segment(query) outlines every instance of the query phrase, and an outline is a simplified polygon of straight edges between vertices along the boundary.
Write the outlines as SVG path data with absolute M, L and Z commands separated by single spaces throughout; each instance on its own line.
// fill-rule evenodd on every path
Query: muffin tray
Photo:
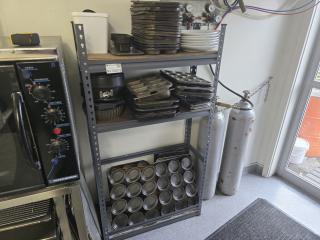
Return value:
M 163 70 L 165 71 L 160 71 L 161 74 L 175 83 L 175 84 L 180 85 L 200 87 L 205 87 L 212 88 L 213 84 L 213 83 L 198 77 L 190 73 L 176 72 L 171 71 L 167 70 Z
M 189 73 L 175 72 L 166 70 L 159 72 L 166 78 L 174 83 L 175 90 L 173 91 L 174 95 L 180 99 L 182 105 L 193 111 L 204 109 L 207 109 L 211 107 L 211 101 L 214 96 L 214 89 L 212 83 Z

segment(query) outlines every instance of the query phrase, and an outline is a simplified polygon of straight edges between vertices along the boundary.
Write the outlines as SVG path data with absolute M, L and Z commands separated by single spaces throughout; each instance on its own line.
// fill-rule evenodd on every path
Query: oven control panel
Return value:
M 48 61 L 44 62 L 35 62 L 17 63 L 17 68 L 26 108 L 36 143 L 38 147 L 38 153 L 41 160 L 44 174 L 48 184 L 52 184 L 77 179 L 79 178 L 78 166 L 74 146 L 74 142 L 71 125 L 67 100 L 61 72 L 59 62 L 55 61 Z

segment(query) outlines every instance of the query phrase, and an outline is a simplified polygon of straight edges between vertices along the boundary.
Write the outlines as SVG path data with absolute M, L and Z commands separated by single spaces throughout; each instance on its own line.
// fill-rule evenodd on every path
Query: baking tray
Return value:
M 182 7 L 182 4 L 179 2 L 167 2 L 151 1 L 132 1 L 132 6 L 161 6 L 159 7 L 165 6 L 178 7 Z
M 147 109 L 155 107 L 169 107 L 175 104 L 179 104 L 179 100 L 175 98 L 173 98 L 169 99 L 156 101 L 136 101 L 134 102 L 135 106 L 141 109 Z
M 173 28 L 169 26 L 151 26 L 153 25 L 145 26 L 141 25 L 139 26 L 132 26 L 132 32 L 139 32 L 146 33 L 149 35 L 158 35 L 160 32 L 163 36 L 163 34 L 176 37 L 181 37 L 180 30 L 179 32 L 180 27 L 173 27 Z
M 137 120 L 142 121 L 155 119 L 166 118 L 174 117 L 175 116 L 177 112 L 176 110 L 171 110 L 173 111 L 163 111 L 159 112 L 143 113 L 135 113 L 134 115 Z
M 214 93 L 195 92 L 189 92 L 177 90 L 175 90 L 175 95 L 179 97 L 194 97 L 206 99 L 211 100 L 213 98 L 214 94 Z
M 178 90 L 188 92 L 202 92 L 213 93 L 213 87 L 199 87 L 183 86 L 176 86 L 175 88 Z
M 165 25 L 168 25 L 170 22 L 170 26 L 181 26 L 182 24 L 182 18 L 175 18 L 159 16 L 160 17 L 152 16 L 132 16 L 131 21 L 132 19 L 132 23 L 143 24 Z
M 179 107 L 180 106 L 176 104 L 174 105 L 162 107 L 155 107 L 143 108 L 139 108 L 135 106 L 133 109 L 136 113 L 146 113 L 153 112 L 166 111 L 175 110 L 177 111 Z
M 182 85 L 198 87 L 212 87 L 213 85 L 213 83 L 198 77 L 192 74 L 186 73 L 174 72 L 166 70 L 164 71 L 161 70 L 160 72 L 163 76 L 172 81 L 176 84 L 178 85 Z

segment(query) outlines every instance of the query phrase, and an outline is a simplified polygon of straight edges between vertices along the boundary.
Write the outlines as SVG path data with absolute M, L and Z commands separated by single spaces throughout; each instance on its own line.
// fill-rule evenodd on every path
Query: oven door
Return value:
M 0 65 L 0 197 L 20 191 L 23 191 L 44 186 L 44 182 L 41 168 L 39 158 L 37 154 L 37 148 L 34 143 L 33 135 L 28 116 L 20 90 L 14 65 Z

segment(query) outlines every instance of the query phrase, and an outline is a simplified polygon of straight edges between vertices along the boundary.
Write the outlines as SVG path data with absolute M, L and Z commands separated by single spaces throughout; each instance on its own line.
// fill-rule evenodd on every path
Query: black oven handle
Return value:
M 25 107 L 22 96 L 20 92 L 14 92 L 16 93 L 12 93 L 13 109 L 14 116 L 18 130 L 18 133 L 21 144 L 24 148 L 27 156 L 28 162 L 31 163 L 32 167 L 33 167 L 38 170 L 41 170 L 41 167 L 33 135 L 28 116 Z M 28 127 L 31 136 L 29 136 L 27 132 L 26 127 Z M 36 156 L 37 160 L 34 159 L 36 154 Z M 27 122 L 27 125 L 24 123 Z

